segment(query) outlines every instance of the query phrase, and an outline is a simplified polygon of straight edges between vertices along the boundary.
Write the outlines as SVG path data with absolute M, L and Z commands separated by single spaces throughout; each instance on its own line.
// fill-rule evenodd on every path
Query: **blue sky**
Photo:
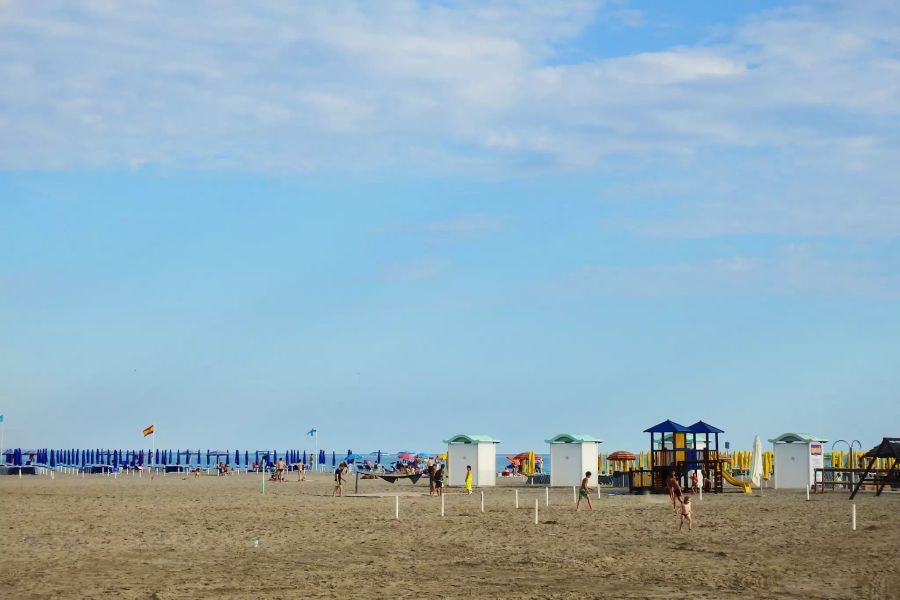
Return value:
M 893 2 L 735 3 L 594 2 L 520 3 L 257 4 L 55 3 L 0 2 L 0 216 L 0 401 L 8 444 L 136 446 L 143 426 L 154 422 L 165 447 L 302 447 L 313 425 L 326 448 L 439 449 L 441 439 L 456 432 L 491 433 L 510 451 L 534 447 L 560 431 L 588 432 L 608 440 L 607 450 L 645 447 L 644 428 L 664 419 L 712 421 L 736 447 L 792 430 L 873 443 L 900 421 L 896 341 L 900 335 L 900 173 L 900 38 L 900 10 Z

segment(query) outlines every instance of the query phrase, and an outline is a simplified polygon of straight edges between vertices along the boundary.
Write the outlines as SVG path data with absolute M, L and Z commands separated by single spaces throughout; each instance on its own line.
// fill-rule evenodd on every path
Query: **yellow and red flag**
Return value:
M 143 430 L 143 436 L 146 437 L 153 434 L 154 432 L 154 426 L 150 425 Z

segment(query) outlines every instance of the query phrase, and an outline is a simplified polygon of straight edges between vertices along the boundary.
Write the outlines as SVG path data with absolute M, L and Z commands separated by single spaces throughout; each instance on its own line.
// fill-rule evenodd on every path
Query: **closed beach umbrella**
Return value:
M 376 464 L 380 464 L 381 462 L 382 454 L 380 450 L 377 453 Z
M 244 450 L 244 465 L 245 467 L 250 464 L 250 451 L 248 450 Z
M 307 453 L 304 449 L 302 457 L 302 461 L 305 465 L 307 462 Z
M 332 465 L 333 467 L 336 466 L 336 453 L 334 450 L 332 453 Z
M 55 455 L 53 450 L 51 450 L 49 456 L 49 465 L 51 468 L 55 468 L 56 464 Z
M 753 486 L 760 487 L 763 474 L 762 450 L 761 441 L 758 435 L 754 439 L 752 454 L 750 462 L 750 480 Z
M 235 463 L 235 466 L 240 466 L 240 458 L 239 451 L 237 450 L 235 450 L 235 455 L 234 459 Z
M 176 465 L 179 465 L 180 467 L 181 461 L 180 463 L 181 456 L 181 452 L 182 451 L 178 450 L 176 452 Z

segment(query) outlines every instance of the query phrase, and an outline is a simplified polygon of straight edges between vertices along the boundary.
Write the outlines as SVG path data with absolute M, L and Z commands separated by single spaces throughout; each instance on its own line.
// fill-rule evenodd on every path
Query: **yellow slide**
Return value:
M 730 472 L 722 469 L 722 473 L 724 480 L 733 486 L 738 487 L 742 489 L 744 493 L 752 493 L 751 485 L 749 483 L 741 481 L 733 477 Z

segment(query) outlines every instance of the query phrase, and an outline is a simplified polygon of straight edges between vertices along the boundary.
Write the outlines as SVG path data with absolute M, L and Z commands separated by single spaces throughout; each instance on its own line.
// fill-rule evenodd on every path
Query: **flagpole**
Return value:
M 3 456 L 4 442 L 3 444 L 4 439 L 5 429 L 5 418 L 2 416 L 0 416 L 0 456 Z M 5 457 L 1 459 L 5 463 Z
M 318 457 L 319 453 L 318 446 L 318 431 L 316 428 L 314 437 L 315 439 L 315 457 L 314 459 L 316 467 L 315 471 L 319 471 L 319 464 Z

